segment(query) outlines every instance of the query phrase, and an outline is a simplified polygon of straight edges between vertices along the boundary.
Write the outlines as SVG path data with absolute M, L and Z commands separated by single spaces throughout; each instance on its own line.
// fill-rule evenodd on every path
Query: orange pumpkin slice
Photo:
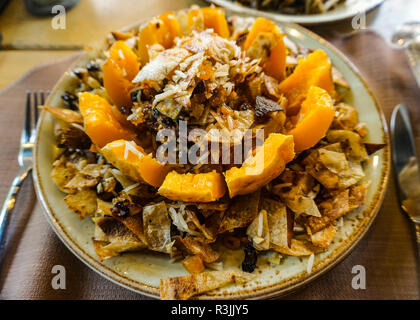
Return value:
M 166 27 L 169 33 L 169 37 L 167 38 L 167 42 L 165 48 L 169 48 L 173 45 L 173 41 L 175 38 L 180 36 L 181 34 L 180 26 L 176 16 L 175 13 L 171 12 L 166 12 L 159 16 L 159 19 L 162 20 Z
M 167 198 L 173 200 L 191 202 L 210 202 L 215 201 L 222 197 L 225 194 L 226 190 L 225 184 L 222 175 L 214 171 L 207 173 L 191 174 L 193 173 L 180 174 L 175 171 L 171 171 L 166 177 L 163 183 L 157 192 Z
M 138 72 L 140 66 L 137 60 L 137 56 L 124 41 L 116 41 L 111 48 L 109 57 L 103 67 L 103 76 L 104 86 L 111 100 L 118 106 L 130 106 L 132 103 L 130 97 L 130 91 L 134 86 L 131 82 Z
M 144 150 L 133 141 L 128 141 L 120 139 L 109 143 L 101 149 L 101 152 L 107 160 L 113 164 L 117 168 L 125 175 L 134 181 L 145 182 L 155 187 L 159 187 L 164 180 L 169 168 L 163 164 L 159 163 L 156 159 L 151 156 L 146 154 Z
M 280 81 L 284 79 L 285 75 L 287 50 L 283 39 L 285 35 L 282 35 L 281 40 L 277 44 L 272 50 L 270 55 L 267 61 L 264 66 L 265 73 L 275 78 Z
M 334 86 L 331 71 L 331 63 L 325 52 L 319 49 L 313 52 L 305 59 L 300 60 L 295 70 L 290 76 L 280 83 L 279 88 L 281 92 L 285 95 L 288 100 L 288 103 L 286 111 L 287 115 L 296 115 L 299 111 L 300 105 L 305 98 L 311 86 L 317 86 L 327 91 L 331 96 L 334 92 Z
M 190 34 L 193 30 L 202 31 L 204 28 L 204 18 L 202 10 L 198 8 L 194 8 L 190 10 L 189 9 L 187 16 L 187 23 L 189 32 Z
M 174 28 L 175 22 L 172 18 L 169 14 L 162 17 L 154 18 L 140 28 L 139 33 L 139 37 L 137 45 L 139 58 L 142 65 L 146 64 L 150 59 L 148 51 L 148 47 L 155 44 L 160 44 L 165 48 L 169 48 L 173 42 L 173 36 L 172 32 L 176 32 L 170 28 Z M 171 24 L 170 26 L 165 23 L 165 21 L 171 20 Z
M 249 49 L 253 42 L 258 40 L 257 37 L 262 33 L 271 33 L 278 34 L 279 41 L 272 49 L 268 59 L 264 66 L 264 71 L 269 75 L 274 77 L 278 80 L 283 80 L 285 74 L 286 62 L 287 50 L 283 40 L 284 34 L 280 35 L 280 31 L 277 25 L 273 22 L 264 18 L 260 17 L 255 20 L 252 26 L 250 31 L 244 43 L 244 50 L 246 51 Z
M 255 155 L 247 158 L 241 167 L 234 167 L 228 170 L 224 173 L 229 192 L 231 198 L 237 195 L 249 194 L 257 190 L 268 183 L 279 175 L 285 168 L 286 164 L 294 158 L 294 144 L 292 135 L 285 135 L 277 133 L 271 133 L 265 141 L 263 146 L 257 148 Z
M 324 137 L 330 126 L 334 118 L 334 112 L 333 102 L 327 91 L 318 87 L 312 86 L 309 90 L 306 98 L 303 102 L 299 113 L 294 120 L 296 124 L 295 128 L 288 132 L 294 137 L 295 149 L 296 152 L 300 152 L 313 146 Z
M 265 18 L 259 17 L 254 21 L 254 22 L 245 40 L 244 45 L 244 50 L 246 51 L 250 47 L 252 43 L 257 37 L 259 33 L 264 32 L 274 32 L 278 29 L 277 25 L 273 22 Z
M 204 25 L 205 28 L 212 28 L 216 34 L 217 33 L 220 36 L 224 38 L 228 38 L 229 36 L 229 30 L 224 11 L 222 9 L 214 7 L 205 7 L 201 9 L 203 15 Z
M 85 131 L 92 141 L 95 144 L 101 147 L 112 141 L 119 139 L 135 140 L 137 135 L 133 132 L 123 127 L 114 115 L 112 107 L 107 100 L 97 95 L 85 92 L 79 96 L 79 106 L 83 119 Z

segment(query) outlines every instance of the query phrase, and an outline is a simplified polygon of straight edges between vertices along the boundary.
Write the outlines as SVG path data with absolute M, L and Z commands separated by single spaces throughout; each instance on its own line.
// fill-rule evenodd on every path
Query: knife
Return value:
M 419 258 L 420 260 L 420 178 L 418 162 L 413 133 L 410 122 L 410 118 L 407 106 L 403 104 L 399 104 L 394 109 L 391 117 L 390 128 L 391 126 L 392 154 L 393 162 L 396 179 L 397 190 L 400 208 L 406 213 L 415 226 Z

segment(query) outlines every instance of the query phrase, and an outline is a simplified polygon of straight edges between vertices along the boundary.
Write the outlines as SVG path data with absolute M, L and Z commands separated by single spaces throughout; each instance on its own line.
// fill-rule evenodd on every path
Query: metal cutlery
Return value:
M 394 168 L 396 178 L 397 190 L 400 208 L 405 212 L 413 223 L 416 230 L 417 246 L 420 259 L 420 178 L 418 162 L 414 139 L 409 116 L 407 105 L 401 104 L 395 107 L 392 114 L 390 123 L 392 143 L 392 152 Z
M 38 100 L 42 106 L 45 100 L 44 91 L 34 92 L 27 91 L 26 96 L 26 103 L 24 127 L 21 134 L 20 143 L 20 149 L 18 155 L 19 172 L 13 181 L 6 198 L 0 213 L 0 268 L 4 260 L 5 254 L 5 242 L 6 238 L 5 235 L 11 213 L 15 205 L 17 195 L 20 190 L 22 183 L 32 169 L 33 149 L 35 140 L 36 130 L 36 126 L 38 118 Z

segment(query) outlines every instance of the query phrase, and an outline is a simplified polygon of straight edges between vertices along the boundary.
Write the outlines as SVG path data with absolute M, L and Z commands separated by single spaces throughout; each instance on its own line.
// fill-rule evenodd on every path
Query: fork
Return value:
M 13 181 L 0 213 L 0 269 L 4 261 L 5 253 L 5 242 L 6 238 L 5 235 L 10 216 L 15 204 L 17 195 L 21 187 L 22 183 L 28 175 L 32 169 L 33 149 L 35 141 L 36 130 L 36 126 L 38 119 L 38 100 L 40 100 L 40 104 L 43 105 L 45 100 L 44 91 L 40 90 L 39 92 L 34 92 L 26 91 L 26 103 L 24 127 L 21 134 L 20 143 L 20 149 L 18 155 L 19 172 Z M 34 99 L 30 99 L 32 95 Z M 33 111 L 33 116 L 30 115 Z

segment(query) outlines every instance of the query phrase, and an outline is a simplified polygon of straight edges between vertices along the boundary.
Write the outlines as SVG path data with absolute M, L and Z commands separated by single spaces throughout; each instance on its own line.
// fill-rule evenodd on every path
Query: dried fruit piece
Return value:
M 174 200 L 196 202 L 209 202 L 216 201 L 224 195 L 226 190 L 225 184 L 223 180 L 223 176 L 215 171 L 207 173 L 194 174 L 190 173 L 184 174 L 180 174 L 175 171 L 171 171 L 166 177 L 163 183 L 159 189 L 158 193 L 169 199 Z
M 231 198 L 237 195 L 250 193 L 260 188 L 268 183 L 280 174 L 284 169 L 286 164 L 294 158 L 294 146 L 293 137 L 289 135 L 285 135 L 277 133 L 272 133 L 265 141 L 263 146 L 257 148 L 255 156 L 249 156 L 240 168 L 234 167 L 228 170 L 224 173 L 226 182 L 229 190 L 229 194 Z
M 280 105 L 273 101 L 262 96 L 257 96 L 256 99 L 255 114 L 255 118 L 259 120 L 265 118 L 265 117 L 268 113 L 278 111 L 282 111 L 283 109 Z
M 255 270 L 258 256 L 257 252 L 253 246 L 252 247 L 252 243 L 247 243 L 244 248 L 244 255 L 245 253 L 244 259 L 241 266 L 243 271 L 251 273 Z

